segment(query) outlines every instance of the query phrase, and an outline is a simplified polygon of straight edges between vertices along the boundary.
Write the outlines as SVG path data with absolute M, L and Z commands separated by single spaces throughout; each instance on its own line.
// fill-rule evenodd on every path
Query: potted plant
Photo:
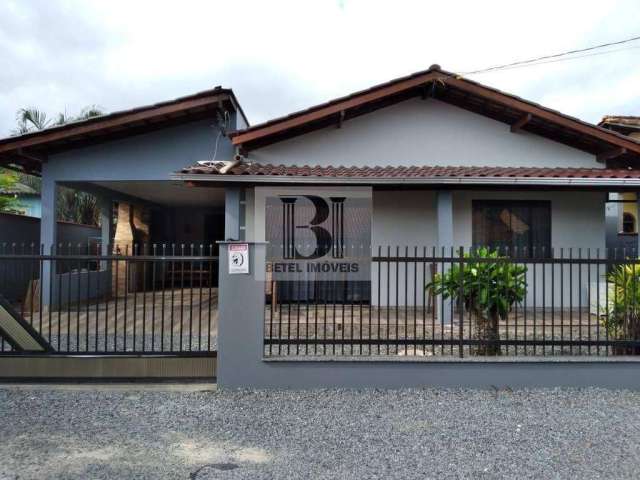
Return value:
M 464 255 L 462 262 L 452 264 L 449 270 L 441 274 L 437 274 L 427 288 L 437 295 L 442 295 L 444 299 L 451 298 L 471 313 L 474 323 L 472 339 L 487 341 L 471 351 L 476 355 L 501 355 L 499 327 L 499 321 L 506 319 L 514 304 L 524 300 L 526 293 L 526 267 L 509 262 L 508 257 L 500 257 L 498 253 L 487 248 L 480 248 Z
M 611 340 L 636 341 L 640 340 L 640 264 L 623 264 L 615 266 L 607 277 L 610 287 L 608 302 L 605 314 L 602 318 L 602 322 Z M 614 346 L 612 350 L 615 355 L 640 355 L 640 346 Z

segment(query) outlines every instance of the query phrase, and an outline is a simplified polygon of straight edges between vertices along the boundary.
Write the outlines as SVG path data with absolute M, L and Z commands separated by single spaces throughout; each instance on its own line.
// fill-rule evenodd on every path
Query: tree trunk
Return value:
M 490 341 L 500 341 L 499 328 L 499 318 L 497 312 L 491 312 L 488 316 L 479 311 L 475 310 L 475 331 L 473 335 L 474 339 Z M 497 343 L 491 344 L 483 344 L 471 349 L 472 354 L 480 356 L 497 356 L 501 355 L 501 346 Z

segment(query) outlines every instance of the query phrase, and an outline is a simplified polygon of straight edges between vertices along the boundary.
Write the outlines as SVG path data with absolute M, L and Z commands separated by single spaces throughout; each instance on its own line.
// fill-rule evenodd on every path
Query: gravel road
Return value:
M 428 389 L 387 391 L 320 390 L 307 392 L 201 391 L 145 391 L 109 389 L 65 390 L 1 387 L 0 392 L 0 479 L 335 479 L 491 478 L 546 479 L 638 478 L 640 474 L 640 393 L 594 389 L 574 390 L 485 391 Z

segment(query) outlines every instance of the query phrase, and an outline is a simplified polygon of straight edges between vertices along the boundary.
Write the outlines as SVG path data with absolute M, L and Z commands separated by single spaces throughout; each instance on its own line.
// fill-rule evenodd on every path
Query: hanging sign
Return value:
M 248 244 L 244 243 L 244 244 L 229 244 L 228 265 L 228 274 L 249 274 L 249 249 Z

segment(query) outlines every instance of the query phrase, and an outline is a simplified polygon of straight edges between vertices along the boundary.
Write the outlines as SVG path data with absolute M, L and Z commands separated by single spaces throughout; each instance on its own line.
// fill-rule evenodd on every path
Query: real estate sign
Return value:
M 279 281 L 342 281 L 370 281 L 371 263 L 371 235 L 372 193 L 370 188 L 337 189 L 312 187 L 306 188 L 287 188 L 269 189 L 264 192 L 265 210 L 265 238 L 268 242 L 267 269 L 273 279 Z

